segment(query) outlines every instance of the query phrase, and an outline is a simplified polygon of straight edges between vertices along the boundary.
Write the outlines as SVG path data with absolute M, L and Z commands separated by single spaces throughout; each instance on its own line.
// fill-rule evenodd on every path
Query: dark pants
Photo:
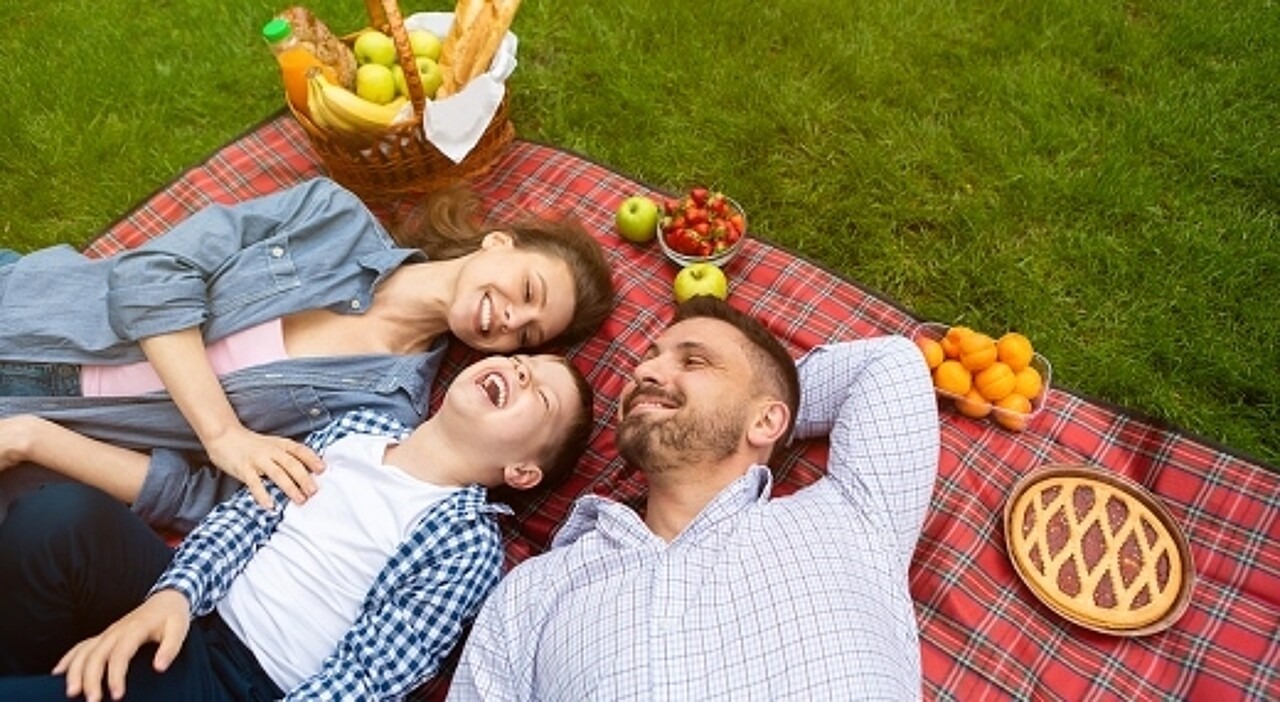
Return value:
M 47 486 L 24 495 L 12 505 L 8 518 L 0 527 L 0 700 L 65 700 L 65 679 L 48 674 L 61 656 L 79 641 L 96 635 L 140 604 L 171 558 L 171 549 L 121 503 L 91 487 L 69 483 Z M 155 644 L 142 647 L 132 661 L 126 679 L 127 700 L 268 700 L 282 695 L 245 646 L 215 613 L 194 620 L 178 657 L 162 675 L 152 669 Z

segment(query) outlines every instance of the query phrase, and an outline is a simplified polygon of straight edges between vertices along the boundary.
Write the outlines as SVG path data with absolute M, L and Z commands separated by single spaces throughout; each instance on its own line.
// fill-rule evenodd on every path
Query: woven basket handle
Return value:
M 396 0 L 365 0 L 367 10 L 370 20 L 370 26 L 379 30 L 391 37 L 396 47 L 399 63 L 403 70 L 406 86 L 416 115 L 421 117 L 425 110 L 425 95 L 416 62 L 399 7 Z

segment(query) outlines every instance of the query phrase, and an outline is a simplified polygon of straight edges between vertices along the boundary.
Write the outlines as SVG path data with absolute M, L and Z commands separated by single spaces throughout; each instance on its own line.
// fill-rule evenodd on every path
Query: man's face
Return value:
M 716 319 L 696 318 L 675 324 L 658 337 L 624 388 L 621 399 L 617 437 L 620 454 L 631 465 L 651 473 L 665 472 L 699 460 L 720 460 L 733 454 L 742 443 L 749 416 L 753 375 L 744 350 L 746 339 L 732 326 Z

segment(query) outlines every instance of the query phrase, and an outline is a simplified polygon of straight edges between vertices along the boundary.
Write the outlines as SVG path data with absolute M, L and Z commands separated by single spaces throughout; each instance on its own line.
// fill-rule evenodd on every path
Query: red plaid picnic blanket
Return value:
M 1280 473 L 1155 421 L 1055 388 L 1028 430 L 1017 435 L 944 409 L 941 420 L 942 456 L 933 502 L 909 577 L 921 631 L 926 699 L 1185 700 L 1280 699 L 1280 495 Z M 1187 612 L 1170 630 L 1143 638 L 1120 638 L 1093 633 L 1065 622 L 1032 597 L 1007 559 L 1000 515 L 1010 488 L 1026 472 L 1045 463 L 1089 464 L 1133 478 L 1161 499 L 1189 540 L 1198 580 Z M 652 336 L 664 326 L 672 310 L 670 286 L 675 269 L 656 248 L 624 244 L 611 232 L 614 210 L 629 194 L 659 192 L 573 153 L 521 140 L 476 186 L 499 218 L 520 211 L 573 215 L 604 243 L 620 284 L 616 311 L 601 332 L 569 353 L 597 389 L 598 426 L 582 464 L 570 483 L 521 512 L 507 527 L 510 564 L 542 551 L 577 496 L 592 491 L 635 503 L 643 496 L 644 482 L 616 459 L 612 430 L 617 394 Z M 753 238 L 728 268 L 731 302 L 761 319 L 797 354 L 821 342 L 892 333 L 911 334 L 920 321 L 906 310 L 794 253 Z M 211 201 L 236 201 L 270 192 L 323 172 L 306 139 L 292 120 L 280 115 L 262 123 L 162 189 L 108 229 L 89 249 L 93 255 L 108 255 L 159 234 Z M 794 448 L 779 470 L 778 491 L 791 492 L 822 474 L 826 445 L 812 442 Z M 436 388 L 443 387 L 470 358 L 456 348 Z M 443 676 L 418 692 L 421 698 L 441 697 L 447 682 Z

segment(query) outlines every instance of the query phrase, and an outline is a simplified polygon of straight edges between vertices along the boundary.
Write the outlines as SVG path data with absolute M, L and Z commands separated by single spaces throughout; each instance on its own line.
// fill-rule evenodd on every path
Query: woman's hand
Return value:
M 302 503 L 317 491 L 316 484 L 311 474 L 323 471 L 323 461 L 313 450 L 293 440 L 259 434 L 238 425 L 233 428 L 206 441 L 205 448 L 213 464 L 241 482 L 247 487 L 257 503 L 267 509 L 272 509 L 274 504 L 262 481 L 263 477 L 271 480 L 295 503 Z
M 24 462 L 32 460 L 32 452 L 36 439 L 36 432 L 48 421 L 29 415 L 22 415 L 0 419 L 0 471 L 17 465 Z
M 244 483 L 261 506 L 270 510 L 275 505 L 262 483 L 262 477 L 272 479 L 294 502 L 301 503 L 317 490 L 309 473 L 323 470 L 322 460 L 310 449 L 292 440 L 259 434 L 246 428 L 239 420 L 209 362 L 199 329 L 192 328 L 139 340 L 140 346 L 183 415 L 188 421 L 215 466 Z
M 176 657 L 189 631 L 190 607 L 185 596 L 175 590 L 166 589 L 155 593 L 142 604 L 110 626 L 100 635 L 81 642 L 66 653 L 54 668 L 53 675 L 66 674 L 66 693 L 69 698 L 83 694 L 89 702 L 102 700 L 102 682 L 105 674 L 111 699 L 121 699 L 125 692 L 125 678 L 131 660 L 143 644 L 157 642 L 158 648 L 153 659 L 153 667 L 158 672 L 164 672 Z

